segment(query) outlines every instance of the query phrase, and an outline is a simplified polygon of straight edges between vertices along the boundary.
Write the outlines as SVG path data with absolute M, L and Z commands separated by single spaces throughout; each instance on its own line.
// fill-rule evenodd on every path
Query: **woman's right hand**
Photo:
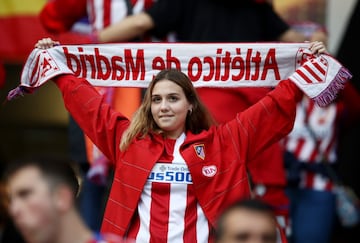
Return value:
M 309 48 L 313 54 L 317 55 L 325 53 L 325 54 L 329 54 L 329 52 L 328 52 L 324 43 L 320 41 L 315 41 L 310 43 L 310 47 Z
M 61 44 L 60 43 L 59 41 L 55 41 L 50 38 L 44 38 L 40 40 L 35 44 L 35 48 L 42 49 L 47 49 Z

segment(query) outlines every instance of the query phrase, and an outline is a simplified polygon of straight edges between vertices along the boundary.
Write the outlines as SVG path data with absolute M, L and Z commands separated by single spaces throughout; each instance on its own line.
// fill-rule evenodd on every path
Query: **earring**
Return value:
M 190 116 L 192 113 L 192 109 L 189 109 L 188 112 Z

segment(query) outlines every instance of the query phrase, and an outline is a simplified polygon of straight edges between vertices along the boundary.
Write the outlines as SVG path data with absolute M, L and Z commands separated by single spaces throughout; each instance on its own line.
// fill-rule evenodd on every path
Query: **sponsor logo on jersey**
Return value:
M 202 172 L 204 176 L 211 177 L 215 176 L 215 175 L 217 172 L 217 167 L 215 165 L 211 165 L 209 166 L 205 166 L 202 168 Z
M 188 184 L 192 184 L 192 180 L 191 175 L 186 164 L 172 163 L 156 163 L 151 172 L 148 178 L 148 181 L 152 182 L 167 183 Z

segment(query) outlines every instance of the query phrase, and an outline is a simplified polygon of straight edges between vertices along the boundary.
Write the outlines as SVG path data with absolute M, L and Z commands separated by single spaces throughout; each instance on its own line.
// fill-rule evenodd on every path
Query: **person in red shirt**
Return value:
M 160 37 L 171 32 L 175 33 L 176 41 L 183 42 L 280 42 L 322 41 L 323 30 L 319 29 L 307 36 L 293 28 L 281 18 L 267 1 L 257 0 L 159 0 L 148 9 L 140 13 L 130 16 L 98 32 L 98 39 L 104 42 L 125 41 L 147 33 Z M 289 207 L 289 200 L 285 193 L 286 181 L 286 174 L 283 164 L 283 149 L 280 144 L 274 144 L 257 155 L 249 165 L 249 171 L 253 185 L 254 195 L 275 207 L 279 222 L 289 236 L 290 230 L 288 211 Z M 237 113 L 246 109 L 266 95 L 271 89 L 266 87 L 230 88 L 222 88 L 207 87 L 196 89 L 199 95 L 218 123 L 223 123 L 232 119 Z
M 63 74 L 52 78 L 61 92 L 67 109 L 87 135 L 112 162 L 115 170 L 114 177 L 103 220 L 102 231 L 133 239 L 139 242 L 212 242 L 217 217 L 228 206 L 240 198 L 247 198 L 251 196 L 247 172 L 247 163 L 261 151 L 288 134 L 292 128 L 295 116 L 296 105 L 303 95 L 300 84 L 290 79 L 283 80 L 269 93 L 248 109 L 236 115 L 231 121 L 216 126 L 210 114 L 199 98 L 191 80 L 179 70 L 166 69 L 159 72 L 150 83 L 140 107 L 131 121 L 127 117 L 111 108 L 87 80 L 70 74 Z M 310 45 L 310 49 L 314 54 L 327 52 L 322 42 L 315 42 Z M 58 43 L 46 38 L 36 44 L 36 48 L 49 48 Z M 280 129 L 273 129 L 275 123 Z

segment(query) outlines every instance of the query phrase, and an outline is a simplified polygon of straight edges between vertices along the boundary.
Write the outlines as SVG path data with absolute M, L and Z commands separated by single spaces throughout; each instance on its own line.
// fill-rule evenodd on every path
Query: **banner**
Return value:
M 161 70 L 167 68 L 176 68 L 188 75 L 195 87 L 264 87 L 275 86 L 279 81 L 287 78 L 305 61 L 313 56 L 308 48 L 310 43 L 195 43 L 124 43 L 122 44 L 105 44 L 76 46 L 72 45 L 57 46 L 46 50 L 35 49 L 30 55 L 24 67 L 21 80 L 22 86 L 36 88 L 55 76 L 62 73 L 73 73 L 77 76 L 85 78 L 94 86 L 128 87 L 147 87 L 153 76 Z
M 8 93 L 7 100 L 11 100 L 26 93 L 30 93 L 54 77 L 63 74 L 73 74 L 78 77 L 86 78 L 93 86 L 108 87 L 148 87 L 152 79 L 160 70 L 174 68 L 183 72 L 189 77 L 195 87 L 275 87 L 280 80 L 290 79 L 307 95 L 319 105 L 324 106 L 331 102 L 347 80 L 352 77 L 351 73 L 329 54 L 313 55 L 308 48 L 309 43 L 294 44 L 260 43 L 164 43 L 125 43 L 123 44 L 110 44 L 71 46 L 59 46 L 47 49 L 34 49 L 25 64 L 18 87 Z

